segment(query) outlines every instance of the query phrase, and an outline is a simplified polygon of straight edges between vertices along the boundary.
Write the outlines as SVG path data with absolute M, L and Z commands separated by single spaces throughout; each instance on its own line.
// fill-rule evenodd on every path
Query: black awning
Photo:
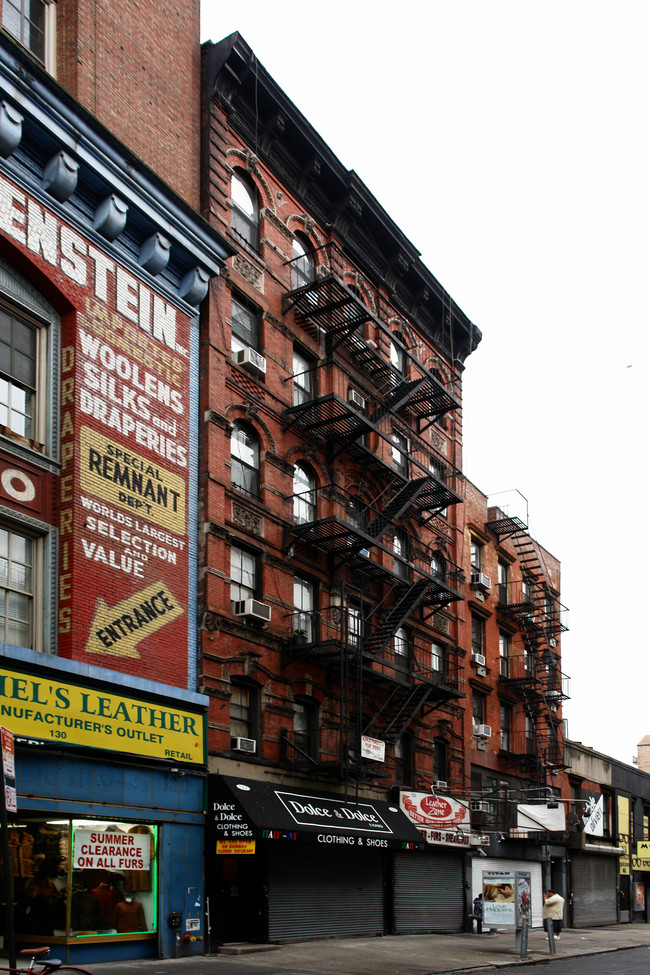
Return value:
M 372 799 L 356 800 L 337 794 L 287 788 L 272 783 L 221 776 L 209 776 L 208 828 L 215 841 L 259 840 L 320 843 L 326 845 L 373 849 L 426 849 L 423 837 L 398 806 Z

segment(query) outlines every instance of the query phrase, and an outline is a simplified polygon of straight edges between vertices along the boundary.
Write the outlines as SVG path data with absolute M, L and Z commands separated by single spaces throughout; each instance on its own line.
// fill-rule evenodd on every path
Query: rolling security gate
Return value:
M 268 939 L 273 943 L 318 938 L 384 934 L 384 856 L 381 852 L 331 846 L 326 848 L 311 844 L 279 844 L 269 849 L 268 875 Z
M 617 920 L 617 883 L 618 859 L 615 855 L 575 855 L 572 862 L 573 912 L 573 926 L 578 927 L 615 924 Z
M 457 932 L 463 930 L 465 909 L 463 864 L 465 856 L 451 853 L 437 852 L 433 855 L 416 855 L 396 852 L 394 864 L 394 905 L 395 927 L 397 934 L 433 932 Z

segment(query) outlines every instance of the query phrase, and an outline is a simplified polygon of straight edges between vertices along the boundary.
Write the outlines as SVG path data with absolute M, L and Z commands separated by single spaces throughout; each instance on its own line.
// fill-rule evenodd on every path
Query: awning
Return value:
M 372 799 L 356 800 L 337 794 L 286 788 L 271 783 L 223 776 L 209 776 L 209 829 L 215 841 L 243 841 L 258 840 L 317 843 L 322 845 L 374 849 L 427 849 L 423 837 L 398 806 Z

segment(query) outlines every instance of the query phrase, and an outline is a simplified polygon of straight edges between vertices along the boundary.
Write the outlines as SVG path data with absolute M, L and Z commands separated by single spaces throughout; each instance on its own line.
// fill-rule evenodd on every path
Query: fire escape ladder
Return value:
M 428 685 L 416 684 L 397 687 L 391 693 L 382 707 L 375 715 L 364 732 L 377 735 L 389 744 L 393 745 L 410 725 L 427 702 L 431 693 L 431 689 Z
M 395 494 L 376 518 L 369 522 L 366 530 L 367 534 L 379 541 L 384 534 L 402 515 L 415 501 L 427 485 L 429 478 L 424 477 L 410 480 Z
M 412 380 L 402 380 L 389 391 L 384 397 L 384 401 L 389 410 L 395 412 L 412 398 L 425 383 L 426 381 L 424 377 L 420 377 Z
M 369 635 L 366 644 L 366 650 L 375 655 L 381 654 L 390 643 L 399 628 L 413 612 L 426 596 L 430 586 L 429 580 L 421 579 L 411 584 L 407 584 L 396 587 L 396 598 L 391 606 Z

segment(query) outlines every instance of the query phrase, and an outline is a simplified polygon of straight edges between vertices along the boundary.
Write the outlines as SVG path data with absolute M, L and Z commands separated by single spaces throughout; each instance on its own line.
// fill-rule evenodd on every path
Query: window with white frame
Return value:
M 393 551 L 394 553 L 393 568 L 394 573 L 401 579 L 406 580 L 410 579 L 410 570 L 408 562 L 409 558 L 409 538 L 407 532 L 403 529 L 398 527 L 394 530 L 393 539 Z
M 408 359 L 406 351 L 403 345 L 403 341 L 401 335 L 395 334 L 394 339 L 391 339 L 390 348 L 390 359 L 391 365 L 397 374 L 402 377 L 408 376 Z
M 402 658 L 402 662 L 405 666 L 409 655 L 409 633 L 406 627 L 400 626 L 395 632 L 393 640 L 394 651 L 396 656 Z
M 231 480 L 232 486 L 252 497 L 259 497 L 259 441 L 253 428 L 247 423 L 240 421 L 234 421 L 231 436 Z
M 484 694 L 474 691 L 472 697 L 472 711 L 473 733 L 474 735 L 478 734 L 481 725 L 485 724 L 485 717 L 486 699 Z
M 482 566 L 482 545 L 476 540 L 472 538 L 470 545 L 470 562 L 472 570 L 479 572 Z
M 259 207 L 257 190 L 249 176 L 241 170 L 235 170 L 231 179 L 232 215 L 232 232 L 256 250 L 259 246 Z
M 316 483 L 314 475 L 308 466 L 299 462 L 294 466 L 293 487 L 293 516 L 296 524 L 304 524 L 313 522 L 316 518 L 316 497 L 315 493 Z
M 499 632 L 499 654 L 500 676 L 505 678 L 509 677 L 510 659 L 510 640 L 509 635 L 503 632 Z
M 408 475 L 408 463 L 409 441 L 405 435 L 398 431 L 393 431 L 392 436 L 392 455 L 393 467 L 402 474 Z
M 306 637 L 308 642 L 312 642 L 313 636 L 314 586 L 311 582 L 300 576 L 294 576 L 294 606 L 296 610 L 293 616 L 293 634 Z
M 27 49 L 53 74 L 55 73 L 55 41 L 54 34 L 56 22 L 56 8 L 54 0 L 2 0 L 2 25 L 21 45 Z
M 507 605 L 508 601 L 509 565 L 501 560 L 499 560 L 497 569 L 498 571 L 498 576 L 499 602 L 503 605 Z
M 232 737 L 250 739 L 257 741 L 259 734 L 260 721 L 259 712 L 259 688 L 253 684 L 237 683 L 231 684 L 230 717 L 230 733 Z
M 8 432 L 31 441 L 44 442 L 45 438 L 40 421 L 37 398 L 41 368 L 42 353 L 39 348 L 46 340 L 46 329 L 40 328 L 25 316 L 16 314 L 7 307 L 0 307 L 0 429 L 4 427 Z
M 20 532 L 0 525 L 0 642 L 21 647 L 34 648 L 34 594 L 37 540 L 26 536 Z
M 359 647 L 364 635 L 365 625 L 362 604 L 356 601 L 350 601 L 348 604 L 347 614 L 348 628 L 348 642 L 352 647 Z
M 244 549 L 232 545 L 230 559 L 230 597 L 232 603 L 238 602 L 256 597 L 258 586 L 258 561 L 256 555 Z
M 446 647 L 442 644 L 434 641 L 431 645 L 431 665 L 433 671 L 439 674 L 444 674 L 446 667 Z

